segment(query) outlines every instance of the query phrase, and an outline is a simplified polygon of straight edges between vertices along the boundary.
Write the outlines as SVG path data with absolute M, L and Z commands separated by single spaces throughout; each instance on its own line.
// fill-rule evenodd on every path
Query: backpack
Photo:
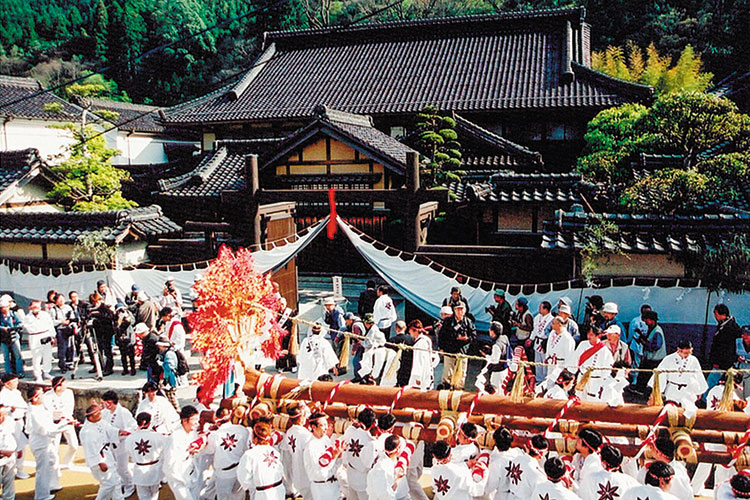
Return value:
M 175 352 L 177 359 L 176 375 L 181 376 L 186 375 L 189 371 L 189 365 L 184 355 L 181 351 L 175 350 Z

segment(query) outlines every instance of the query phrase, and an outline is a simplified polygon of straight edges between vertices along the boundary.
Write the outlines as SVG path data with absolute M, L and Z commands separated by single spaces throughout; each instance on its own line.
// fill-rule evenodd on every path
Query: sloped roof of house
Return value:
M 523 203 L 547 203 L 568 205 L 580 202 L 579 184 L 581 180 L 581 175 L 576 173 L 522 173 L 507 170 L 494 173 L 488 180 L 480 181 L 465 180 L 451 183 L 449 187 L 455 202 Z
M 430 104 L 441 110 L 467 114 L 472 113 L 538 109 L 603 108 L 651 98 L 652 88 L 619 80 L 592 70 L 590 66 L 589 26 L 584 22 L 585 9 L 573 8 L 413 21 L 393 22 L 309 30 L 266 33 L 263 52 L 249 71 L 232 86 L 165 110 L 165 123 L 191 124 L 298 119 L 309 116 L 315 105 L 322 103 L 345 112 L 374 115 L 412 114 Z
M 83 110 L 78 106 L 67 101 L 55 95 L 51 92 L 45 92 L 43 87 L 37 79 L 0 75 L 0 117 L 18 118 L 51 121 L 74 121 L 80 119 Z M 60 113 L 43 109 L 50 104 L 58 104 L 62 107 Z
M 462 163 L 462 168 L 472 173 L 483 170 L 495 173 L 502 169 L 527 170 L 536 170 L 542 167 L 543 163 L 541 154 L 511 141 L 457 114 L 453 116 L 456 123 L 456 129 L 463 154 Z
M 105 230 L 105 242 L 116 243 L 131 233 L 142 239 L 148 240 L 175 235 L 181 232 L 181 227 L 162 214 L 161 208 L 156 205 L 148 206 L 116 211 L 96 212 L 13 213 L 4 214 L 0 219 L 0 241 L 39 243 L 58 243 L 73 244 L 79 236 L 96 231 Z
M 6 151 L 0 152 L 0 198 L 2 198 L 5 191 L 15 185 L 23 184 L 29 178 L 35 175 L 42 163 L 37 149 L 32 148 L 14 151 Z
M 94 114 L 101 109 L 118 113 L 119 115 L 118 119 L 113 121 L 119 130 L 149 133 L 164 133 L 165 127 L 158 122 L 159 117 L 158 113 L 161 108 L 153 106 L 115 101 L 104 99 L 92 99 L 93 104 L 91 109 Z

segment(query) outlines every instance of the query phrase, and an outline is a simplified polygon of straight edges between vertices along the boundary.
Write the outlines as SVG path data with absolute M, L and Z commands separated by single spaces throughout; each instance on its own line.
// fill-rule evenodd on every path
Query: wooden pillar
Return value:
M 407 252 L 416 252 L 420 245 L 420 235 L 421 231 L 419 217 L 419 212 L 420 204 L 417 195 L 420 189 L 419 168 L 419 155 L 415 152 L 407 152 L 406 157 L 406 163 L 407 167 L 406 176 L 406 192 L 404 224 L 405 224 L 404 233 L 405 237 L 404 248 Z
M 259 209 L 260 205 L 258 198 L 258 194 L 260 190 L 259 181 L 258 156 L 254 154 L 245 155 L 245 172 L 248 191 L 251 197 L 251 202 L 249 203 L 250 211 L 249 216 L 252 222 L 252 226 L 253 244 L 260 247 L 261 241 L 261 218 Z

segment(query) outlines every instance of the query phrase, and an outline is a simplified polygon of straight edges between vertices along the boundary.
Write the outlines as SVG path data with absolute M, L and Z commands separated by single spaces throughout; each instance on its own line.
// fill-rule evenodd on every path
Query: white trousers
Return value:
M 30 349 L 32 357 L 32 369 L 35 380 L 39 381 L 45 378 L 51 378 L 50 374 L 52 367 L 52 347 L 51 343 L 41 344 L 35 339 L 35 341 L 30 343 Z
M 61 433 L 57 433 L 54 437 L 53 467 L 57 473 L 60 469 L 60 464 L 68 465 L 68 466 L 72 465 L 74 456 L 79 447 L 79 442 L 74 427 L 71 425 L 65 427 Z M 68 447 L 64 457 L 60 460 L 59 453 L 61 438 L 64 434 Z
M 34 456 L 36 464 L 35 477 L 35 489 L 34 500 L 46 500 L 50 497 L 51 483 L 53 475 L 56 481 L 57 476 L 53 466 L 53 448 L 51 442 L 45 446 L 37 448 L 32 448 L 32 452 Z
M 121 487 L 121 483 L 119 475 L 114 467 L 109 467 L 105 473 L 98 466 L 90 469 L 93 476 L 99 483 L 99 489 L 95 500 L 124 500 L 124 498 Z
M 368 497 L 366 491 L 359 491 L 349 487 L 348 490 L 346 498 L 348 500 L 351 498 L 353 500 L 368 500 Z
M 312 500 L 337 500 L 340 496 L 340 490 L 338 480 L 333 482 L 318 483 L 312 482 L 310 484 L 311 496 Z
M 15 462 L 11 461 L 10 463 L 0 467 L 0 481 L 2 485 L 2 500 L 15 500 L 15 486 L 14 484 L 16 471 Z
M 245 496 L 244 493 L 245 493 L 236 477 L 232 478 L 223 478 L 217 477 L 215 481 L 215 490 L 216 498 L 230 500 L 243 500 Z
M 121 442 L 114 451 L 114 455 L 116 462 L 116 468 L 121 481 L 121 483 L 126 492 L 133 488 L 133 478 L 129 466 L 128 455 L 124 447 L 124 443 Z
M 186 482 L 173 479 L 169 479 L 168 484 L 176 500 L 198 500 L 199 497 L 194 484 L 186 483 Z M 198 484 L 199 489 L 200 484 Z
M 160 484 L 155 485 L 146 486 L 138 485 L 135 486 L 138 500 L 158 500 Z

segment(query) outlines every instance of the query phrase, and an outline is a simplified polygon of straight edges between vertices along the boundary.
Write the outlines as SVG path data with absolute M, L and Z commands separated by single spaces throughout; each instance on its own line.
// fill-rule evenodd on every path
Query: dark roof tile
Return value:
M 119 114 L 118 119 L 114 121 L 119 130 L 150 133 L 162 133 L 166 129 L 157 121 L 159 118 L 158 113 L 162 108 L 152 106 L 121 102 L 103 99 L 93 99 L 92 112 L 95 113 L 99 110 L 105 110 L 115 112 Z
M 13 184 L 20 182 L 39 167 L 41 163 L 38 150 L 31 148 L 25 150 L 11 151 L 6 151 L 0 152 L 0 195 Z
M 48 121 L 67 121 L 80 119 L 82 112 L 81 108 L 55 95 L 51 92 L 45 92 L 41 84 L 37 80 L 30 78 L 13 77 L 0 75 L 0 116 L 7 117 L 43 120 Z M 60 113 L 44 110 L 47 104 L 60 104 L 62 108 Z

